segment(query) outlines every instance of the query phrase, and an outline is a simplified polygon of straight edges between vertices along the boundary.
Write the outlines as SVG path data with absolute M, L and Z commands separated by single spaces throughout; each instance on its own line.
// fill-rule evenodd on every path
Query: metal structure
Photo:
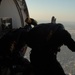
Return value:
M 1 19 L 11 18 L 12 19 L 12 28 L 19 28 L 19 27 L 24 27 L 26 23 L 25 23 L 25 19 L 28 17 L 29 17 L 28 8 L 27 8 L 27 5 L 25 0 L 0 0 L 1 3 L 0 3 L 0 17 Z M 0 27 L 1 27 L 1 23 L 0 23 Z M 1 22 L 1 21 L 0 21 Z

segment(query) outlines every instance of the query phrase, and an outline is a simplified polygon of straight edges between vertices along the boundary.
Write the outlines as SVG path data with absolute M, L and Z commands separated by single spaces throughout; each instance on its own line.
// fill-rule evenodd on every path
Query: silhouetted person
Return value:
M 66 30 L 65 29 L 63 25 L 61 24 L 45 23 L 47 24 L 40 24 L 35 27 L 29 31 L 28 35 L 28 39 L 27 44 L 30 48 L 32 48 L 30 56 L 31 65 L 32 64 L 34 69 L 35 75 L 66 75 L 64 72 L 64 71 L 60 64 L 57 60 L 57 54 L 60 50 L 60 48 L 62 45 L 66 45 L 66 46 L 73 51 L 75 51 L 75 42 L 71 37 L 70 33 Z
M 56 23 L 56 19 L 53 15 L 51 19 L 51 23 L 55 24 Z
M 25 46 L 26 42 L 27 30 L 26 30 L 23 28 L 18 28 L 20 29 L 12 30 L 8 31 L 1 39 L 0 37 L 0 72 L 1 70 L 1 66 L 2 68 L 5 67 L 10 68 L 8 69 L 12 71 L 9 73 L 13 72 L 12 73 L 11 75 L 15 75 L 15 72 L 23 72 L 24 74 L 25 75 L 29 75 L 31 73 L 31 69 L 30 62 L 25 58 L 23 56 L 21 53 L 22 53 L 21 49 Z M 15 66 L 14 68 L 12 67 Z

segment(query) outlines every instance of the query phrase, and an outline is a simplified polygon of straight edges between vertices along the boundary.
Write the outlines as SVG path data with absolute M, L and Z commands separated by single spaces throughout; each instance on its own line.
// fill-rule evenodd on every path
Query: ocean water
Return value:
M 73 52 L 69 49 L 68 48 L 68 47 L 63 45 L 61 48 L 61 50 L 62 51 L 58 52 L 57 57 L 57 59 L 60 63 L 62 67 L 67 75 L 75 75 L 75 52 Z M 68 31 L 71 35 L 74 40 L 75 40 L 75 25 L 73 24 L 63 24 L 65 25 L 65 29 L 68 30 Z M 29 61 L 29 55 L 31 50 L 32 49 L 28 47 L 27 51 L 25 55 L 25 56 Z

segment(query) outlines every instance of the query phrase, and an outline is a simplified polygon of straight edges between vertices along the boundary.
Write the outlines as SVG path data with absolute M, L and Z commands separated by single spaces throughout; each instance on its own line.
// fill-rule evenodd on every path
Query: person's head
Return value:
M 28 24 L 31 24 L 35 26 L 37 25 L 37 21 L 32 18 L 26 18 L 25 22 Z

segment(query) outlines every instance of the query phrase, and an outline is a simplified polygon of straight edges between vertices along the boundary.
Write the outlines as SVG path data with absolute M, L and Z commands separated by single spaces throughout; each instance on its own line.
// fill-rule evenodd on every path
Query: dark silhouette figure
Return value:
M 65 29 L 63 25 L 61 24 L 45 23 L 47 24 L 40 24 L 35 27 L 29 31 L 28 36 L 28 38 L 27 45 L 32 48 L 30 56 L 31 65 L 32 64 L 34 69 L 35 75 L 66 75 L 64 72 L 64 71 L 60 64 L 57 60 L 57 52 L 61 51 L 60 50 L 60 47 L 63 45 L 65 45 L 70 49 L 73 51 L 75 51 L 75 42 L 71 37 L 70 33 L 66 30 Z
M 5 35 L 2 36 L 2 38 L 0 38 L 0 75 L 2 74 L 2 69 L 5 68 L 9 68 L 11 74 L 9 75 L 16 75 L 16 73 L 20 73 L 19 72 L 23 74 L 24 75 L 30 75 L 31 71 L 31 69 L 30 62 L 25 58 L 23 56 L 21 53 L 22 53 L 21 49 L 25 46 L 26 42 L 27 30 L 26 30 L 23 28 L 18 28 L 20 29 L 13 30 L 13 29 L 8 31 Z
M 16 71 L 21 71 L 22 72 L 26 75 L 32 74 L 30 73 L 32 72 L 31 69 L 32 68 L 29 61 L 23 57 L 26 51 L 27 50 L 22 48 L 25 47 L 27 48 L 26 40 L 27 38 L 27 32 L 32 29 L 31 25 L 32 25 L 36 26 L 37 24 L 37 23 L 34 19 L 30 18 L 31 19 L 27 18 L 26 21 L 27 25 L 23 28 L 15 29 L 10 29 L 6 31 L 3 32 L 0 37 L 0 62 L 1 60 L 0 65 L 0 70 L 1 72 L 1 67 L 6 66 L 4 67 L 9 67 L 12 72 L 11 71 L 12 75 L 15 75 L 15 70 L 14 72 L 15 67 L 14 69 L 13 66 L 16 66 L 16 70 L 18 68 L 20 68 Z

